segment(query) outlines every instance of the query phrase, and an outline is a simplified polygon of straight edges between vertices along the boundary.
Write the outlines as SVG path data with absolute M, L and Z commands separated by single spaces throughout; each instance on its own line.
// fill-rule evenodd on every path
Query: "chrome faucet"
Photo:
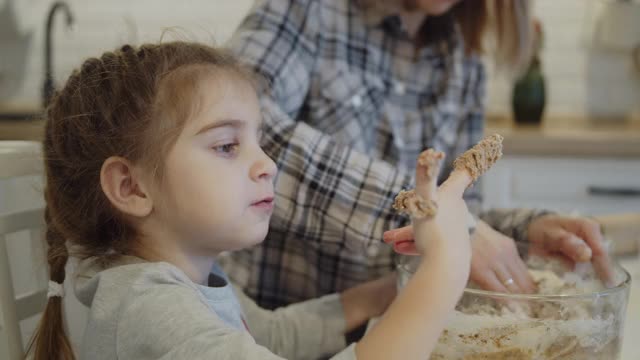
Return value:
M 52 60 L 52 29 L 54 16 L 59 9 L 65 11 L 67 27 L 71 28 L 73 24 L 74 20 L 72 13 L 68 4 L 63 1 L 56 1 L 51 7 L 48 13 L 45 34 L 45 77 L 43 89 L 43 105 L 44 107 L 48 106 L 54 91 L 53 67 Z

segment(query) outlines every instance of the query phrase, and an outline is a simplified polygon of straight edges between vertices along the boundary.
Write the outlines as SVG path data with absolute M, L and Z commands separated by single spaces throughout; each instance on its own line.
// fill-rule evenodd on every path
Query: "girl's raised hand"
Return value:
M 404 254 L 418 254 L 429 255 L 429 248 L 439 246 L 438 240 L 446 240 L 452 251 L 461 251 L 460 255 L 465 255 L 469 247 L 468 223 L 471 217 L 462 198 L 465 189 L 469 187 L 476 179 L 490 168 L 502 156 L 502 137 L 498 135 L 493 135 L 486 138 L 458 158 L 454 163 L 454 170 L 446 181 L 438 189 L 436 185 L 437 177 L 444 154 L 430 149 L 423 152 L 419 157 L 416 169 L 416 190 L 402 191 L 396 199 L 394 206 L 398 211 L 408 213 L 412 218 L 413 236 L 394 236 L 385 237 L 385 242 L 393 244 L 395 251 Z
M 408 213 L 411 217 L 415 234 L 414 239 L 391 242 L 397 252 L 405 254 L 420 254 L 427 255 L 445 249 L 441 247 L 446 244 L 454 252 L 463 254 L 468 252 L 469 242 L 469 236 L 466 225 L 469 214 L 462 197 L 464 191 L 471 183 L 472 179 L 468 172 L 461 169 L 454 170 L 448 179 L 438 188 L 436 184 L 438 172 L 445 154 L 430 149 L 423 152 L 419 157 L 416 169 L 416 186 L 415 190 L 403 192 L 398 196 L 394 205 L 397 210 Z

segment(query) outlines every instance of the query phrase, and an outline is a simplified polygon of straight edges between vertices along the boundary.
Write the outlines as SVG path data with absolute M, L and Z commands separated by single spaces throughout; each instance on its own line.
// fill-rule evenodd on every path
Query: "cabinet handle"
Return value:
M 587 190 L 590 196 L 604 196 L 627 197 L 640 197 L 640 188 L 622 187 L 607 187 L 593 186 L 589 186 Z

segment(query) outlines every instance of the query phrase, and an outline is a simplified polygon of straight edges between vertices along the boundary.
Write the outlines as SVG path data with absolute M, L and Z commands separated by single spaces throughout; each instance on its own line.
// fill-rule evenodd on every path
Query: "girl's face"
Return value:
M 427 15 L 436 16 L 444 14 L 448 11 L 456 4 L 462 0 L 405 0 L 409 8 L 417 10 L 423 12 Z M 479 1 L 477 0 L 469 0 L 472 1 Z
M 161 198 L 154 207 L 170 234 L 188 242 L 199 250 L 217 252 L 240 249 L 260 243 L 266 236 L 274 204 L 273 180 L 276 173 L 276 165 L 263 151 L 259 144 L 261 132 L 262 117 L 256 93 L 248 83 L 236 76 L 219 72 L 204 77 L 200 90 L 201 103 L 197 115 L 187 121 L 183 130 L 167 157 L 164 178 L 155 198 Z

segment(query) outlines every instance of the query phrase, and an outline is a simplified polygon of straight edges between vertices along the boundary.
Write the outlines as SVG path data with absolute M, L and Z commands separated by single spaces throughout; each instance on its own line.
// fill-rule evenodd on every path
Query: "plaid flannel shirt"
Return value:
M 407 218 L 396 213 L 391 207 L 394 197 L 400 190 L 412 187 L 412 175 L 419 152 L 429 147 L 446 152 L 447 158 L 440 181 L 449 173 L 454 158 L 482 138 L 486 75 L 480 57 L 466 54 L 460 34 L 453 23 L 448 35 L 417 49 L 405 31 L 398 16 L 363 7 L 355 0 L 258 0 L 231 40 L 231 50 L 269 82 L 260 95 L 265 123 L 264 150 L 278 163 L 279 171 L 275 182 L 276 202 L 269 233 L 262 245 L 223 256 L 221 262 L 232 279 L 263 307 L 271 308 L 341 290 L 392 271 L 394 264 L 392 249 L 381 242 L 383 231 L 409 224 Z M 526 225 L 536 213 L 523 210 L 481 212 L 481 218 L 500 231 L 521 240 L 525 237 Z M 481 204 L 480 185 L 466 191 L 465 198 L 470 209 L 477 214 Z

